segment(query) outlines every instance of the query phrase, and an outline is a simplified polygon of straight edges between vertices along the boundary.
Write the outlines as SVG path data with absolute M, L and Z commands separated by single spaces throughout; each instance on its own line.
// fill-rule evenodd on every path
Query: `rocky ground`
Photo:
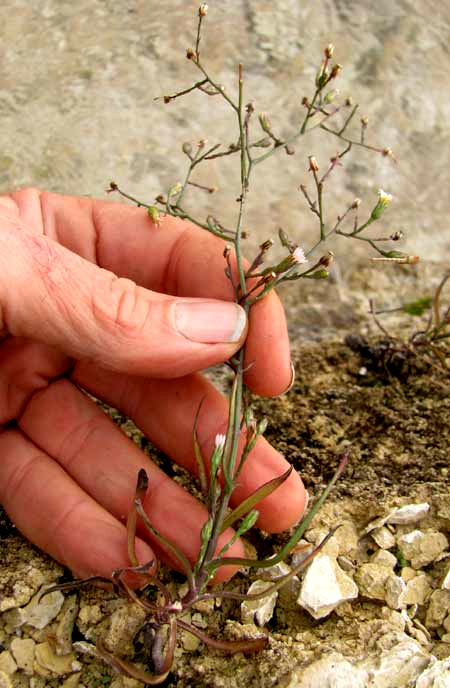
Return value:
M 450 381 L 440 368 L 420 359 L 398 361 L 385 355 L 385 347 L 372 335 L 372 348 L 348 347 L 343 338 L 298 344 L 295 350 L 297 377 L 293 390 L 282 399 L 258 402 L 258 407 L 270 420 L 267 436 L 301 472 L 311 496 L 317 495 L 333 474 L 341 451 L 349 450 L 350 460 L 345 474 L 307 532 L 303 545 L 316 545 L 333 526 L 341 525 L 310 567 L 270 599 L 256 604 L 224 602 L 204 604 L 190 614 L 192 623 L 216 636 L 232 639 L 247 634 L 269 633 L 268 648 L 254 656 L 236 655 L 229 657 L 207 649 L 194 637 L 185 633 L 177 649 L 175 666 L 165 685 L 181 688 L 193 686 L 265 688 L 271 686 L 298 688 L 317 688 L 327 685 L 384 688 L 441 688 L 450 685 L 450 499 L 448 450 L 450 435 Z M 132 639 L 142 620 L 142 612 L 105 590 L 85 589 L 71 593 L 53 592 L 38 603 L 37 594 L 46 584 L 67 579 L 67 573 L 23 540 L 3 514 L 0 526 L 3 565 L 0 574 L 0 687 L 5 688 L 56 686 L 87 688 L 110 685 L 116 688 L 141 686 L 140 682 L 120 677 L 95 657 L 94 642 L 100 635 L 108 648 L 119 656 L 143 660 L 142 644 Z M 276 550 L 283 538 L 256 532 L 248 539 L 249 550 L 264 555 Z M 243 592 L 257 578 L 240 573 L 229 586 Z M 184 473 L 172 467 L 164 456 L 155 456 L 183 484 L 189 479 Z M 298 562 L 299 552 L 282 566 L 268 572 L 274 578 Z M 164 573 L 169 586 L 183 585 L 180 575 Z M 118 416 L 126 431 L 135 432 L 130 422 Z M 347 324 L 354 335 L 357 331 L 351 318 Z M 149 451 L 147 440 L 137 439 Z
M 224 603 L 196 610 L 191 621 L 229 639 L 246 632 L 271 634 L 268 648 L 254 657 L 226 657 L 206 649 L 190 636 L 183 636 L 167 686 L 176 687 L 337 688 L 446 688 L 450 685 L 449 480 L 450 384 L 442 370 L 380 345 L 380 333 L 367 318 L 367 299 L 374 296 L 379 305 L 393 306 L 431 291 L 448 267 L 449 234 L 448 229 L 448 5 L 436 0 L 381 1 L 321 0 L 313 2 L 250 0 L 222 3 L 212 0 L 203 49 L 211 70 L 230 90 L 235 87 L 237 61 L 245 63 L 246 96 L 267 112 L 283 133 L 294 127 L 302 95 L 309 94 L 323 47 L 332 41 L 344 69 L 339 84 L 342 95 L 361 103 L 360 114 L 369 116 L 369 140 L 394 149 L 398 162 L 354 151 L 336 175 L 327 203 L 331 220 L 358 195 L 369 213 L 380 186 L 395 194 L 385 232 L 405 230 L 406 238 L 398 248 L 422 256 L 423 266 L 379 266 L 369 272 L 346 245 L 337 247 L 334 281 L 284 293 L 297 365 L 297 384 L 286 398 L 260 404 L 269 419 L 268 437 L 300 471 L 313 498 L 333 475 L 339 453 L 349 448 L 351 460 L 342 479 L 306 535 L 306 542 L 315 543 L 332 527 L 342 524 L 311 568 L 278 595 L 273 608 L 250 609 Z M 125 183 L 127 190 L 148 201 L 179 179 L 185 163 L 180 147 L 183 140 L 230 143 L 236 136 L 225 110 L 209 107 L 197 97 L 165 107 L 153 98 L 191 84 L 192 72 L 183 55 L 194 39 L 196 3 L 89 0 L 32 2 L 3 0 L 0 15 L 4 29 L 0 70 L 0 185 L 4 191 L 29 184 L 64 193 L 101 196 L 110 179 Z M 136 609 L 105 591 L 87 589 L 71 594 L 53 593 L 37 602 L 41 587 L 67 578 L 68 573 L 25 541 L 0 509 L 0 687 L 138 688 L 136 681 L 121 678 L 95 657 L 94 640 L 101 635 L 110 649 L 142 660 L 141 647 L 130 642 L 141 620 Z M 299 144 L 296 156 L 273 159 L 255 181 L 249 210 L 250 250 L 282 226 L 306 247 L 313 244 L 316 228 L 297 188 L 307 177 L 307 156 L 314 153 L 323 167 L 337 148 L 312 138 Z M 220 193 L 206 198 L 202 212 L 213 212 L 227 223 L 235 211 L 236 171 L 233 164 L 206 169 L 196 180 L 220 187 Z M 248 545 L 262 555 L 275 549 L 282 540 L 255 533 Z M 347 334 L 367 336 L 371 349 L 343 344 Z M 410 325 L 395 317 L 388 326 L 403 338 Z M 239 575 L 230 585 L 243 592 L 255 578 Z M 189 479 L 158 454 L 157 459 L 182 483 Z M 172 586 L 183 584 L 177 574 L 164 573 Z M 135 432 L 128 420 L 119 418 L 127 432 Z M 137 438 L 147 452 L 149 443 Z

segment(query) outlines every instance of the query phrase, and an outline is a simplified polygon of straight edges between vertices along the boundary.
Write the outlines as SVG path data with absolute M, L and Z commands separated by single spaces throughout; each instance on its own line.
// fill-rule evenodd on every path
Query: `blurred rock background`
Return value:
M 184 175 L 185 159 L 180 149 L 183 141 L 233 142 L 237 137 L 233 116 L 221 100 L 195 93 L 166 105 L 154 97 L 188 87 L 198 75 L 185 56 L 185 49 L 194 45 L 198 2 L 167 0 L 3 0 L 0 9 L 2 32 L 2 58 L 0 64 L 0 190 L 32 185 L 64 193 L 101 196 L 112 178 L 133 194 L 148 202 Z M 369 120 L 367 142 L 393 149 L 398 163 L 355 147 L 330 182 L 327 205 L 331 222 L 356 196 L 362 197 L 361 217 L 373 207 L 379 186 L 395 196 L 380 233 L 403 230 L 408 238 L 395 248 L 420 255 L 425 264 L 447 261 L 450 254 L 449 195 L 450 92 L 449 51 L 450 4 L 436 0 L 304 0 L 235 0 L 227 2 L 210 1 L 202 47 L 203 58 L 213 75 L 230 90 L 235 88 L 237 62 L 245 63 L 245 100 L 254 100 L 257 109 L 268 112 L 276 130 L 287 134 L 302 115 L 301 98 L 312 93 L 315 73 L 326 44 L 335 43 L 335 59 L 345 67 L 337 84 L 343 97 L 351 96 Z M 307 248 L 313 243 L 317 227 L 297 187 L 308 182 L 307 157 L 313 153 L 324 170 L 330 156 L 343 148 L 336 139 L 315 134 L 298 142 L 295 157 L 281 152 L 255 170 L 247 220 L 251 247 L 273 234 L 280 225 Z M 212 209 L 223 222 L 233 222 L 238 186 L 238 159 L 232 157 L 199 170 L 195 180 L 220 187 L 214 197 L 194 190 L 190 206 L 200 217 Z M 340 275 L 348 275 L 360 259 L 360 246 L 341 240 Z M 393 270 L 390 266 L 375 281 L 392 283 Z M 431 280 L 442 275 L 431 267 Z

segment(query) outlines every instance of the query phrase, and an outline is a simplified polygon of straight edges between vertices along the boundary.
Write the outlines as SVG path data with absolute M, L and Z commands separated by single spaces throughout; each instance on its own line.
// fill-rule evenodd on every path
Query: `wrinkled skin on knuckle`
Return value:
M 94 288 L 91 296 L 93 313 L 100 326 L 106 329 L 116 336 L 133 337 L 139 337 L 151 317 L 151 303 L 141 292 L 145 291 L 131 280 L 119 277 L 103 269 L 100 278 Z

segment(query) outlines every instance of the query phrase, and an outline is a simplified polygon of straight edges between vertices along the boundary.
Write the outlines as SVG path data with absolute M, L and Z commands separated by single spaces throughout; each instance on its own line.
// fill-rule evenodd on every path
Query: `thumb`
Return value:
M 248 327 L 245 311 L 235 303 L 204 298 L 178 298 L 150 291 L 95 265 L 50 239 L 19 228 L 2 227 L 0 234 L 0 333 L 28 337 L 56 347 L 67 355 L 80 359 L 91 359 L 105 368 L 161 377 L 178 377 L 228 359 L 242 344 Z

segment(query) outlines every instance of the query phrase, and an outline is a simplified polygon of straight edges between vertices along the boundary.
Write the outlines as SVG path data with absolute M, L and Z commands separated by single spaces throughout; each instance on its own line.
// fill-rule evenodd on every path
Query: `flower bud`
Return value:
M 316 172 L 320 171 L 319 170 L 319 167 L 315 157 L 313 156 L 309 156 L 309 171 Z
M 191 48 L 189 48 L 186 52 L 186 57 L 189 61 L 190 60 L 194 59 L 196 55 L 195 51 Z
M 328 104 L 332 103 L 339 94 L 339 90 L 337 89 L 333 89 L 326 94 L 324 98 L 324 103 Z
M 264 132 L 268 133 L 272 133 L 271 123 L 266 113 L 263 112 L 259 114 L 259 121 L 260 125 Z
M 397 231 L 390 235 L 390 239 L 393 241 L 397 241 L 403 238 L 403 232 L 400 230 Z
M 159 226 L 160 211 L 159 210 L 156 206 L 150 205 L 147 210 L 148 215 L 156 226 Z
M 322 267 L 328 268 L 332 263 L 334 259 L 334 254 L 330 250 L 327 254 L 322 256 L 319 261 L 319 265 L 324 266 Z
M 179 194 L 183 188 L 181 183 L 177 182 L 169 188 L 168 193 L 168 198 L 175 195 Z
M 332 56 L 334 52 L 334 45 L 331 43 L 325 48 L 324 53 L 326 58 L 330 59 Z
M 308 275 L 309 278 L 316 279 L 326 279 L 329 277 L 329 273 L 327 269 L 323 268 L 316 271 L 310 275 Z
M 329 80 L 336 78 L 340 73 L 342 70 L 342 65 L 337 63 L 332 67 L 330 75 Z
M 204 3 L 200 5 L 199 10 L 199 16 L 202 17 L 206 16 L 208 12 L 208 4 Z
M 192 152 L 192 146 L 190 142 L 186 142 L 182 144 L 182 151 L 188 156 L 190 156 Z
M 368 116 L 362 116 L 360 120 L 361 124 L 363 127 L 367 127 L 369 120 Z
M 319 69 L 316 75 L 315 82 L 317 89 L 321 89 L 328 82 L 329 78 L 331 78 L 326 68 L 324 62 Z
M 351 206 L 350 205 L 351 209 L 356 209 L 360 206 L 361 202 L 361 199 L 359 198 L 355 198 Z

